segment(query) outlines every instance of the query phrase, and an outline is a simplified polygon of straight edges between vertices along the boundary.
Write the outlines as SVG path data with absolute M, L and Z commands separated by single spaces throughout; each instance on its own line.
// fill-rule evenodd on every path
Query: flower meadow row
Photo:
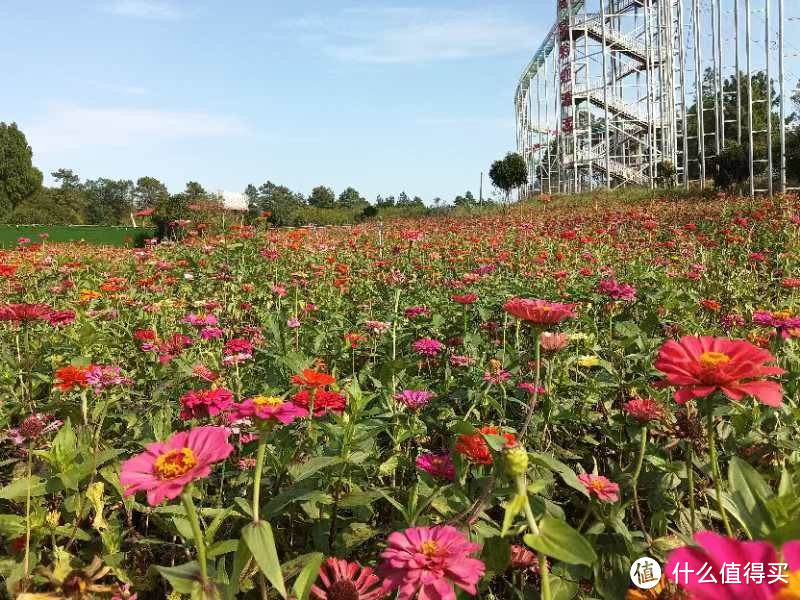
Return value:
M 0 378 L 3 442 L 0 535 L 5 549 L 0 568 L 8 595 L 19 598 L 309 598 L 338 600 L 494 598 L 729 598 L 800 599 L 798 378 L 800 206 L 794 197 L 755 202 L 722 197 L 713 202 L 630 206 L 522 208 L 502 215 L 287 231 L 239 225 L 221 234 L 193 235 L 180 245 L 128 250 L 26 243 L 0 254 Z M 772 577 L 721 583 L 701 581 L 701 573 L 747 563 L 781 565 Z M 632 587 L 629 568 L 642 555 L 664 565 L 664 577 L 650 591 Z

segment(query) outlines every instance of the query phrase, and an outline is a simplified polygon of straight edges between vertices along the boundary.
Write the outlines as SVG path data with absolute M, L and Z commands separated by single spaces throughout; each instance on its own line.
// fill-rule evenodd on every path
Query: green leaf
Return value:
M 238 545 L 234 558 L 229 577 L 229 582 L 225 589 L 225 600 L 234 600 L 239 591 L 239 581 L 242 573 L 251 557 L 251 553 L 243 539 L 240 539 Z
M 171 567 L 155 566 L 156 570 L 166 579 L 175 590 L 182 594 L 191 594 L 201 579 L 201 574 L 199 565 L 196 561 L 192 561 L 176 567 Z
M 242 529 L 242 538 L 250 551 L 260 570 L 282 597 L 286 598 L 287 594 L 271 526 L 268 521 L 260 521 L 256 523 L 250 523 Z
M 735 508 L 732 512 L 748 532 L 751 538 L 762 538 L 768 535 L 775 527 L 774 520 L 767 506 L 767 500 L 773 497 L 773 493 L 770 487 L 758 472 L 745 461 L 737 457 L 733 457 L 730 461 L 728 475 L 730 487 L 729 499 Z
M 576 474 L 570 467 L 549 455 L 540 453 L 530 453 L 529 458 L 530 462 L 551 470 L 559 475 L 565 484 L 588 497 L 588 493 L 584 485 L 581 483 Z
M 553 558 L 571 564 L 577 564 L 590 566 L 597 560 L 597 556 L 591 544 L 580 533 L 565 522 L 545 515 L 539 525 L 540 533 L 536 535 L 531 533 L 524 536 L 524 541 L 528 546 Z
M 296 579 L 293 585 L 293 593 L 297 600 L 307 600 L 312 586 L 315 582 L 318 576 L 323 557 L 323 553 L 313 553 L 309 560 Z
M 506 536 L 517 515 L 524 509 L 527 498 L 521 494 L 517 494 L 506 504 L 501 536 Z
M 293 479 L 297 482 L 304 480 L 322 469 L 341 463 L 342 461 L 340 457 L 324 456 L 315 457 L 304 463 L 290 466 L 288 470 Z
M 496 574 L 503 573 L 509 566 L 511 557 L 510 548 L 511 544 L 509 540 L 506 540 L 500 537 L 493 537 L 485 540 L 482 550 L 481 557 L 486 566 L 486 569 Z
M 40 496 L 46 493 L 45 485 L 40 477 L 35 475 L 14 481 L 0 490 L 0 499 L 11 500 L 17 500 L 27 498 L 28 488 L 30 487 L 32 496 Z

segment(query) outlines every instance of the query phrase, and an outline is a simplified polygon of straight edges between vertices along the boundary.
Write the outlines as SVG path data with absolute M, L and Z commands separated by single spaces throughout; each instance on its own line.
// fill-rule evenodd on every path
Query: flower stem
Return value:
M 267 442 L 264 434 L 262 433 L 259 438 L 254 475 L 252 509 L 253 522 L 258 523 L 260 519 L 260 498 L 261 482 Z
M 696 519 L 695 496 L 695 491 L 693 465 L 693 446 L 691 441 L 689 441 L 687 450 L 686 463 L 689 493 L 690 522 L 692 536 L 696 531 Z
M 32 444 L 29 443 L 28 447 L 27 468 L 27 481 L 28 481 L 26 497 L 26 532 L 25 541 L 24 564 L 24 574 L 27 579 L 29 573 L 29 566 L 31 527 L 31 520 L 30 516 L 31 512 L 31 488 L 32 466 Z
M 191 496 L 191 491 L 188 487 L 181 495 L 182 502 L 193 532 L 195 544 L 197 551 L 197 557 L 200 567 L 202 582 L 204 586 L 208 583 L 206 556 L 206 551 L 204 539 L 196 509 Z
M 727 536 L 733 538 L 733 533 L 722 500 L 722 495 L 721 478 L 715 441 L 715 426 L 713 413 L 713 409 L 709 406 L 707 417 L 707 433 L 712 474 L 716 491 L 716 495 L 719 511 L 724 524 Z
M 540 331 L 538 327 L 534 329 L 535 364 L 535 377 L 534 390 L 529 404 L 528 411 L 524 424 L 519 436 L 519 440 L 521 443 L 526 434 L 533 416 L 533 414 L 537 405 L 541 375 L 541 364 L 540 357 L 541 353 L 540 342 Z
M 529 527 L 533 535 L 539 535 L 540 531 L 530 505 L 526 485 L 525 476 L 521 475 L 516 478 L 517 488 L 517 493 L 523 496 L 525 500 L 524 506 L 524 510 Z M 547 556 L 542 552 L 538 552 L 537 557 L 539 564 L 541 587 L 541 600 L 552 600 L 547 562 Z
M 638 488 L 638 480 L 642 469 L 644 457 L 646 452 L 648 436 L 648 429 L 644 425 L 641 432 L 641 443 L 636 465 L 632 478 L 632 486 L 634 501 L 634 507 L 639 525 L 648 540 L 649 534 L 646 529 L 639 505 Z

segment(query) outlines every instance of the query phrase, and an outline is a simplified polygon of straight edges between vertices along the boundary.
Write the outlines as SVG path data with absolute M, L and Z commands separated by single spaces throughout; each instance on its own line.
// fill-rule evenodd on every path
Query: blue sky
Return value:
M 404 0 L 325 1 L 177 0 L 42 0 L 6 3 L 0 53 L 9 59 L 14 84 L 4 86 L 0 103 L 0 120 L 17 121 L 34 149 L 34 163 L 46 173 L 61 167 L 73 168 L 82 178 L 136 178 L 147 175 L 159 178 L 176 192 L 189 180 L 197 180 L 210 190 L 242 191 L 247 184 L 271 180 L 305 193 L 321 183 L 340 191 L 351 184 L 369 198 L 406 191 L 430 201 L 436 195 L 448 200 L 469 188 L 477 194 L 480 172 L 514 145 L 513 93 L 518 75 L 554 18 L 551 2 L 504 0 L 486 2 L 453 0 L 408 2 Z

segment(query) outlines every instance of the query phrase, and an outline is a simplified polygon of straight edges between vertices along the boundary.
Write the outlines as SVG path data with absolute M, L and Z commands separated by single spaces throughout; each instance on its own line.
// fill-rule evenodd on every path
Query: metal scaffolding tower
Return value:
M 518 150 L 527 162 L 530 180 L 527 193 L 575 192 L 632 185 L 654 187 L 664 184 L 704 187 L 715 174 L 715 159 L 732 144 L 740 144 L 749 157 L 751 194 L 786 190 L 785 125 L 784 0 L 556 0 L 555 22 L 519 80 L 515 96 Z M 778 15 L 774 14 L 772 3 L 777 3 Z M 778 91 L 765 94 L 770 87 Z

